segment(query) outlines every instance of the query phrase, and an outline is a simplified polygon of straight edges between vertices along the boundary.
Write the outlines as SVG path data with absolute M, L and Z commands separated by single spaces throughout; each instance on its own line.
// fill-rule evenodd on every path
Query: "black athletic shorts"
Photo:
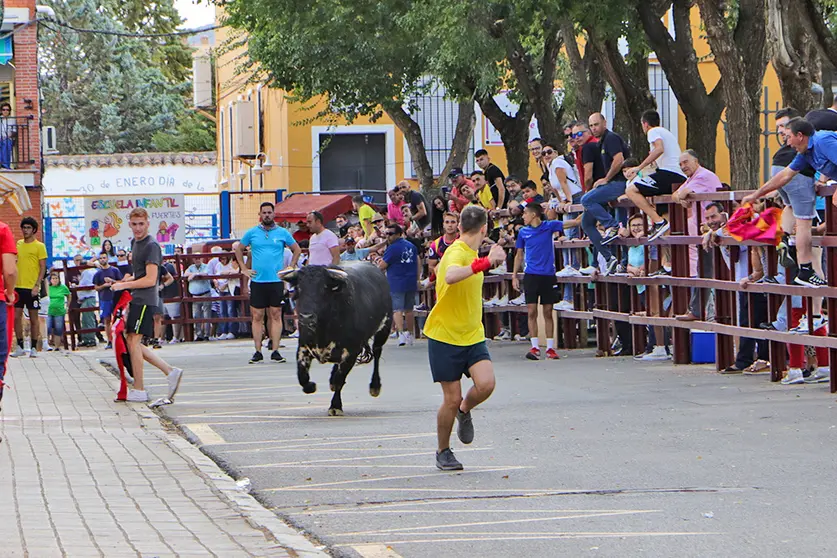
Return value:
M 431 371 L 434 382 L 449 382 L 460 381 L 463 375 L 470 378 L 469 369 L 475 364 L 484 360 L 491 360 L 485 341 L 469 346 L 456 346 L 428 338 L 428 352 Z
M 285 297 L 285 290 L 284 283 L 280 281 L 267 283 L 250 281 L 249 285 L 250 291 L 250 306 L 257 309 L 272 308 L 278 308 L 282 307 Z
M 561 294 L 555 275 L 537 275 L 525 273 L 523 279 L 523 284 L 524 296 L 526 304 L 534 304 L 551 305 L 557 303 L 561 298 Z
M 129 307 L 126 325 L 126 332 L 140 334 L 149 337 L 154 337 L 154 317 L 155 307 L 130 302 Z
M 653 173 L 636 181 L 634 184 L 642 195 L 646 197 L 650 197 L 662 195 L 671 195 L 674 184 L 681 184 L 686 181 L 686 177 L 682 175 L 666 170 L 658 170 Z
M 40 309 L 40 302 L 39 297 L 32 295 L 32 289 L 20 288 L 16 288 L 15 290 L 18 296 L 15 304 L 15 308 L 28 308 L 30 312 L 36 311 Z

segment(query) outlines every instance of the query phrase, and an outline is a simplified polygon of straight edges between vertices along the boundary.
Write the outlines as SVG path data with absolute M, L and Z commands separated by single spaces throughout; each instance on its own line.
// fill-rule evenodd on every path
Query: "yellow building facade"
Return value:
M 248 82 L 246 75 L 238 75 L 234 60 L 238 53 L 229 53 L 216 59 L 218 179 L 220 188 L 244 196 L 254 192 L 282 189 L 288 192 L 391 189 L 399 180 L 414 178 L 410 156 L 402 133 L 385 115 L 375 122 L 361 116 L 350 124 L 339 118 L 330 119 L 314 118 L 323 105 L 312 106 L 290 101 L 284 92 Z M 445 100 L 442 90 L 419 103 L 424 109 L 416 116 L 422 126 L 432 165 L 437 172 L 442 168 L 455 124 L 455 103 Z M 686 123 L 662 70 L 652 57 L 648 78 L 664 124 L 679 137 L 682 148 L 686 149 Z M 477 119 L 471 151 L 486 148 L 495 164 L 505 171 L 507 167 L 503 148 L 492 128 L 477 107 Z M 699 13 L 695 7 L 692 20 L 696 51 L 700 61 L 700 71 L 708 90 L 718 82 L 719 73 L 703 35 Z M 722 181 L 730 181 L 729 157 L 723 123 L 718 128 L 716 171 Z M 778 81 L 772 66 L 768 65 L 763 85 L 768 89 L 771 111 L 781 99 Z M 237 150 L 250 133 L 256 140 L 250 157 L 239 158 Z M 771 152 L 778 148 L 775 138 L 762 136 L 762 147 L 767 143 Z M 614 102 L 605 101 L 603 112 L 612 121 Z M 223 44 L 228 35 L 226 29 L 218 29 L 215 44 Z M 530 167 L 530 178 L 538 175 L 534 162 Z M 465 167 L 474 168 L 471 159 Z

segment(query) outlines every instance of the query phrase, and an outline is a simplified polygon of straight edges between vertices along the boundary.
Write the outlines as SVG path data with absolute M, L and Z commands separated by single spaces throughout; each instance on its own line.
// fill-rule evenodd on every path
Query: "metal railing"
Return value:
M 27 169 L 36 163 L 30 148 L 30 124 L 34 123 L 34 116 L 0 118 L 0 169 Z

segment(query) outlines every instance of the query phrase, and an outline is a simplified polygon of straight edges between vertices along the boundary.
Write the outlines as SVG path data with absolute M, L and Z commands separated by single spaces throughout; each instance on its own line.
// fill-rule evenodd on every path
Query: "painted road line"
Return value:
M 491 521 L 450 524 L 442 524 L 413 527 L 406 527 L 387 529 L 355 532 L 337 533 L 329 535 L 334 537 L 367 536 L 402 533 L 418 534 L 417 531 L 446 529 L 462 527 L 471 527 L 543 522 L 598 517 L 633 515 L 651 513 L 659 513 L 663 510 L 648 510 L 636 511 L 632 510 L 625 512 L 613 512 L 561 515 L 557 516 L 519 519 L 512 519 Z M 453 533 L 454 535 L 469 534 L 471 533 Z
M 722 532 L 664 532 L 630 533 L 612 532 L 608 533 L 565 533 L 553 535 L 537 536 L 498 536 L 447 538 L 435 539 L 400 540 L 386 541 L 383 545 L 410 544 L 428 544 L 462 542 L 481 542 L 535 540 L 549 540 L 595 538 L 663 537 L 684 536 L 718 536 L 726 534 Z M 357 543 L 334 544 L 333 547 L 352 547 Z
M 401 555 L 397 553 L 389 546 L 381 544 L 367 544 L 363 545 L 355 545 L 350 547 L 363 558 L 401 558 Z
M 282 467 L 288 464 L 308 464 L 353 461 L 363 460 L 384 459 L 399 457 L 426 456 L 435 455 L 435 452 L 422 451 L 398 454 L 392 454 L 376 456 L 361 456 L 342 458 L 333 458 L 314 460 L 298 461 L 273 463 L 256 465 L 242 465 L 238 467 L 244 469 L 249 468 L 261 468 Z M 466 450 L 462 449 L 458 450 L 458 454 L 467 451 L 487 451 L 494 448 L 470 448 Z
M 337 436 L 313 438 L 299 438 L 283 440 L 270 440 L 246 442 L 230 442 L 229 445 L 259 444 L 262 443 L 269 444 L 307 442 L 317 442 L 312 444 L 308 444 L 285 446 L 276 446 L 265 448 L 251 448 L 230 450 L 225 453 L 231 453 L 259 451 L 269 451 L 273 449 L 285 449 L 299 447 L 308 447 L 332 444 L 372 442 L 392 441 L 402 439 L 411 439 L 415 438 L 436 436 L 436 433 L 421 433 L 419 434 L 406 434 L 351 436 L 341 437 Z
M 564 514 L 569 513 L 614 513 L 618 512 L 633 513 L 643 512 L 648 510 L 606 510 L 550 509 L 475 509 L 465 508 L 459 509 L 437 510 L 382 509 L 375 507 L 368 509 L 347 509 L 325 510 L 315 510 L 289 513 L 289 515 L 315 515 L 380 514 L 390 513 L 395 514 L 443 514 L 447 513 L 464 514 L 472 513 L 485 514 L 525 514 L 560 513 Z M 431 502 L 420 502 L 425 505 Z
M 349 484 L 368 483 L 395 480 L 413 479 L 433 477 L 440 478 L 440 473 L 436 473 L 421 475 L 409 475 L 386 477 L 359 479 L 329 482 L 327 483 L 316 483 L 305 485 L 297 485 L 267 489 L 263 489 L 266 491 L 277 491 L 301 489 L 306 489 L 339 486 L 343 487 Z M 507 467 L 499 467 L 475 471 L 458 471 L 454 473 L 457 476 L 477 473 L 498 472 L 503 472 L 523 469 L 523 466 L 509 466 Z M 342 488 L 336 488 L 337 491 Z
M 196 423 L 192 424 L 185 424 L 184 426 L 190 430 L 200 441 L 202 445 L 211 445 L 224 444 L 225 442 L 223 438 L 208 424 L 204 423 Z

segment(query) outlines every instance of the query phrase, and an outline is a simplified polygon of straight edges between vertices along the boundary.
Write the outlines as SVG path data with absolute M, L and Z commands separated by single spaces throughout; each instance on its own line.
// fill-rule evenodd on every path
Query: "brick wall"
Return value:
M 41 148 L 39 90 L 37 52 L 37 25 L 32 25 L 15 32 L 14 37 L 15 90 L 15 114 L 20 117 L 32 115 L 33 119 L 29 121 L 29 155 L 35 162 L 31 169 L 35 172 L 35 188 L 27 188 L 33 209 L 25 214 L 34 217 L 41 225 L 43 221 L 42 211 L 41 168 Z M 0 220 L 8 224 L 17 238 L 20 238 L 19 222 L 21 218 L 9 203 L 0 205 Z M 28 8 L 31 19 L 35 17 L 36 0 L 5 0 L 4 4 L 6 8 Z M 42 225 L 37 235 L 42 239 Z M 14 179 L 14 173 L 8 173 L 9 178 Z M 26 100 L 32 101 L 28 109 Z

